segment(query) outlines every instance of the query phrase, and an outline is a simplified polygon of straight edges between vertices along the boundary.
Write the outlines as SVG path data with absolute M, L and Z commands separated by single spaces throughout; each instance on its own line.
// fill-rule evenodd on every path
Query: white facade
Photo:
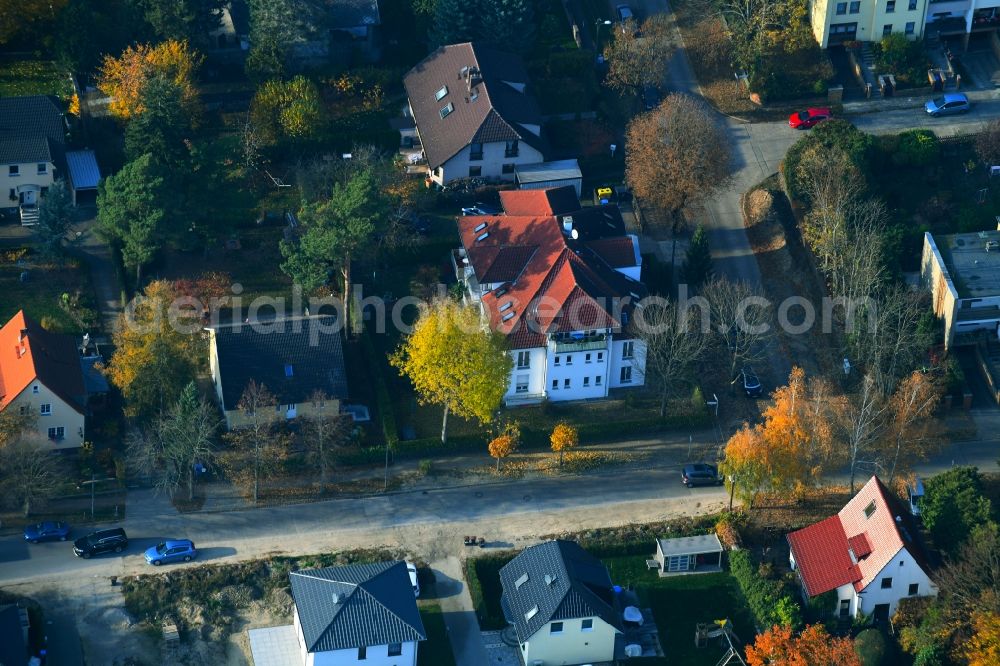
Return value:
M 296 637 L 299 643 L 303 666 L 416 666 L 417 660 L 417 643 L 412 641 L 399 644 L 393 646 L 385 645 L 367 646 L 363 648 L 354 648 L 311 653 L 307 651 L 304 641 L 297 609 L 294 609 L 294 624 Z M 398 650 L 399 654 L 389 655 L 390 647 Z
M 5 409 L 20 411 L 33 414 L 36 418 L 36 429 L 39 437 L 45 439 L 56 449 L 65 449 L 79 447 L 84 443 L 85 431 L 85 414 L 65 401 L 36 378 L 9 403 Z
M 613 661 L 615 640 L 618 630 L 597 616 L 587 618 L 576 618 L 550 622 L 543 626 L 525 642 L 521 644 L 523 662 L 529 666 L 561 666 Z
M 822 48 L 848 41 L 877 42 L 890 33 L 901 33 L 913 40 L 922 37 L 927 14 L 928 0 L 811 0 L 809 10 L 814 36 Z
M 444 185 L 451 181 L 463 178 L 476 177 L 513 182 L 515 176 L 514 165 L 537 163 L 545 158 L 542 153 L 521 140 L 512 145 L 507 142 L 495 142 L 477 145 L 474 156 L 472 145 L 467 145 L 443 164 L 430 171 L 429 178 L 439 185 Z M 531 131 L 535 130 L 531 127 L 527 127 Z
M 936 2 L 932 0 L 927 4 L 926 20 L 928 33 L 939 29 L 933 24 L 939 20 L 950 19 L 961 19 L 964 24 L 966 33 L 970 33 L 974 30 L 995 28 L 999 25 L 998 20 L 1000 13 L 1000 0 L 949 0 L 941 2 Z

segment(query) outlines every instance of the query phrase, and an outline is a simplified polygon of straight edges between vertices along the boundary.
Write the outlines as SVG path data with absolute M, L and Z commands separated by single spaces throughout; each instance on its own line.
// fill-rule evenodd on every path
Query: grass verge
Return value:
M 455 660 L 447 634 L 442 610 L 439 604 L 435 602 L 419 602 L 420 613 L 428 639 L 420 643 L 418 650 L 417 666 L 455 666 Z

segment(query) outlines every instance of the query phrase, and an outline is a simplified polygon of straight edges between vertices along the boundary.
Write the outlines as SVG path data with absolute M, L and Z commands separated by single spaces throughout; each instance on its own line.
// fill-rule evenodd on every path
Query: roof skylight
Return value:
M 436 91 L 435 96 L 436 101 L 439 101 L 448 94 L 448 90 L 447 86 L 443 86 L 438 90 Z
M 451 102 L 444 107 L 440 109 L 439 113 L 441 118 L 444 119 L 454 111 L 454 106 Z
M 504 312 L 512 307 L 513 304 L 512 301 L 508 301 L 499 307 L 499 312 Z
M 487 223 L 483 222 L 474 228 L 474 232 L 478 232 L 477 233 L 481 231 L 487 227 Z
M 515 315 L 516 314 L 512 311 L 506 314 L 502 317 L 501 321 L 505 322 L 511 320 Z

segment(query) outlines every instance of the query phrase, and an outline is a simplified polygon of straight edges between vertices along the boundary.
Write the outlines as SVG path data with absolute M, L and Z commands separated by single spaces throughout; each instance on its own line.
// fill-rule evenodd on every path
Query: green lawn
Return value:
M 734 623 L 736 634 L 744 641 L 749 641 L 754 635 L 752 619 L 736 582 L 728 572 L 662 578 L 646 568 L 644 556 L 603 558 L 615 584 L 634 587 L 638 592 L 643 606 L 651 608 L 659 630 L 661 645 L 669 660 L 643 660 L 642 664 L 683 664 L 691 666 L 716 664 L 723 653 L 716 643 L 712 642 L 705 648 L 696 648 L 694 644 L 695 624 L 728 618 Z
M 39 95 L 52 95 L 67 101 L 74 94 L 68 71 L 60 70 L 55 62 L 47 60 L 24 60 L 3 58 L 0 62 L 0 97 Z
M 455 660 L 447 634 L 441 607 L 437 602 L 418 602 L 422 619 L 427 636 L 427 640 L 420 643 L 418 647 L 418 666 L 455 666 Z
M 93 308 L 93 298 L 87 268 L 77 268 L 72 262 L 63 267 L 33 264 L 31 255 L 27 255 L 24 266 L 17 265 L 17 251 L 6 250 L 0 263 L 0 320 L 6 322 L 21 308 L 32 318 L 53 330 L 66 333 L 77 334 L 96 324 L 96 315 Z M 67 294 L 70 304 L 68 309 L 62 305 L 63 294 Z M 20 278 L 23 271 L 28 271 L 27 282 L 21 282 Z

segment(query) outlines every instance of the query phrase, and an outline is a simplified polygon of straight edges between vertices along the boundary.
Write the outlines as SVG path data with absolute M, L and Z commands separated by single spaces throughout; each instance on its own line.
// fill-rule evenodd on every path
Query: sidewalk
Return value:
M 844 112 L 850 114 L 862 114 L 913 108 L 922 108 L 926 102 L 940 95 L 938 94 L 920 94 L 908 95 L 908 91 L 902 90 L 898 96 L 890 98 L 882 98 L 873 94 L 873 99 L 853 102 L 847 102 L 843 104 Z M 962 90 L 971 102 L 993 101 L 1000 100 L 1000 90 Z

